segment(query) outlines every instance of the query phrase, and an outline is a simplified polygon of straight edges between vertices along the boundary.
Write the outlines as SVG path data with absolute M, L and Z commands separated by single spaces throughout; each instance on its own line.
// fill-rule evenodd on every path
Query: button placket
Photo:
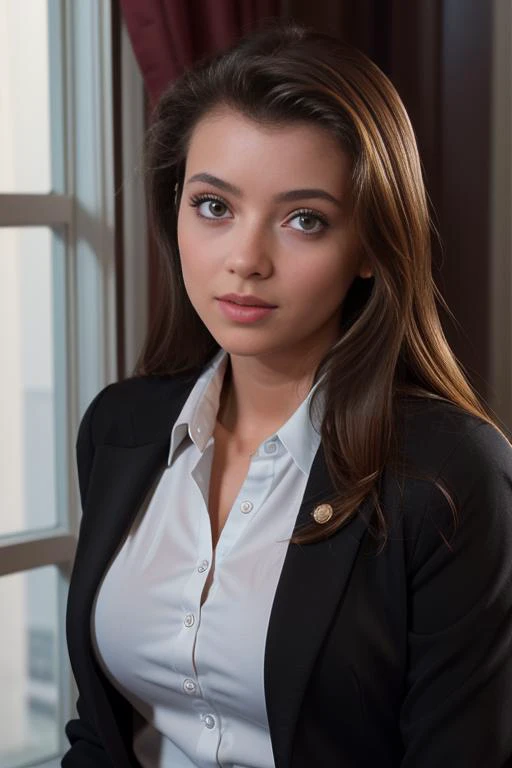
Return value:
M 268 494 L 275 471 L 275 458 L 262 455 L 257 461 L 251 462 L 247 475 L 232 508 L 233 514 L 229 514 L 216 548 L 216 561 L 217 567 L 222 567 L 223 560 L 229 553 L 234 545 L 252 523 L 262 503 Z

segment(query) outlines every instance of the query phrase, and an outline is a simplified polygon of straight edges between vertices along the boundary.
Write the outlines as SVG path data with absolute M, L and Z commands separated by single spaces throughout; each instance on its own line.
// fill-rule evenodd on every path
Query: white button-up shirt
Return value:
M 287 422 L 261 444 L 250 460 L 249 470 L 213 550 L 208 504 L 208 493 L 214 446 L 213 434 L 228 355 L 221 349 L 195 384 L 173 428 L 167 466 L 149 492 L 133 526 L 109 566 L 97 593 L 91 621 L 93 644 L 103 670 L 132 705 L 135 711 L 134 751 L 143 768 L 214 768 L 271 768 L 274 764 L 266 710 L 263 673 L 266 634 L 274 595 L 313 460 L 320 443 L 321 414 L 314 412 L 312 423 L 307 412 L 315 386 Z M 213 579 L 206 601 L 201 605 L 203 587 L 214 562 Z

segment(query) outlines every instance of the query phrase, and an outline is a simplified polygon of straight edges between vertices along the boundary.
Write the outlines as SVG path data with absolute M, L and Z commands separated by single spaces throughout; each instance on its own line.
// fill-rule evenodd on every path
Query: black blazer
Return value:
M 512 765 L 512 449 L 495 429 L 447 402 L 425 398 L 403 399 L 400 438 L 404 459 L 415 476 L 401 482 L 399 473 L 386 466 L 380 486 L 380 500 L 390 526 L 389 541 L 379 554 L 369 531 L 370 503 L 364 503 L 354 519 L 325 542 L 289 546 L 272 608 L 266 643 L 264 680 L 271 739 L 277 768 L 498 768 Z M 66 768 L 136 767 L 132 749 L 132 707 L 109 683 L 98 666 L 91 647 L 90 622 L 93 599 L 107 565 L 129 529 L 147 491 L 167 457 L 172 427 L 196 378 L 176 377 L 141 377 L 110 385 L 93 400 L 81 423 L 76 447 L 83 516 L 68 600 L 67 631 L 69 653 L 79 692 L 78 717 L 65 727 L 71 746 L 61 764 Z M 314 506 L 328 499 L 332 491 L 321 445 L 314 460 L 296 522 L 306 521 Z M 446 497 L 427 476 L 446 484 L 457 504 L 458 528 L 453 536 L 453 514 Z

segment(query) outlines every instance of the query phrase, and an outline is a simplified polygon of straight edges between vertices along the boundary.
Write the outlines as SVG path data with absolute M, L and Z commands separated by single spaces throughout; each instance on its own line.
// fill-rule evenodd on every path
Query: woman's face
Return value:
M 370 272 L 360 255 L 351 215 L 350 188 L 351 168 L 349 158 L 327 131 L 306 123 L 263 127 L 238 113 L 228 109 L 207 115 L 196 126 L 190 141 L 178 219 L 178 241 L 184 281 L 191 303 L 218 344 L 230 354 L 257 356 L 267 360 L 320 358 L 338 338 L 342 302 L 355 276 L 369 277 Z M 247 309 L 242 318 L 237 307 L 218 300 L 226 294 L 253 295 L 275 307 L 261 317 Z

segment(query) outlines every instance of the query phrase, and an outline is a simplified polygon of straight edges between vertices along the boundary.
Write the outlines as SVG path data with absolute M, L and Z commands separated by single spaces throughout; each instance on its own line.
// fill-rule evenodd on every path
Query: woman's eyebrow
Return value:
M 301 188 L 280 193 L 274 196 L 273 200 L 276 202 L 292 202 L 307 198 L 311 198 L 324 199 L 335 204 L 338 207 L 342 208 L 342 203 L 328 192 L 318 188 Z M 240 188 L 209 173 L 203 172 L 194 175 L 185 183 L 188 184 L 196 181 L 200 181 L 208 183 L 222 190 L 230 193 L 237 197 L 244 197 Z

